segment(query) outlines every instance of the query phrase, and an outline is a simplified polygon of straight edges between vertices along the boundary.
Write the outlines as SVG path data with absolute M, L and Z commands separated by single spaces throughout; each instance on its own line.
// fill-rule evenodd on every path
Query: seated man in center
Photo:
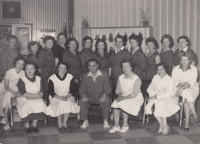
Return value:
M 79 91 L 80 99 L 79 103 L 81 108 L 81 120 L 85 120 L 80 128 L 82 129 L 86 129 L 89 125 L 88 116 L 88 109 L 91 104 L 96 104 L 100 103 L 102 110 L 104 121 L 104 129 L 109 129 L 108 118 L 109 118 L 110 104 L 110 100 L 109 96 L 111 93 L 111 89 L 108 74 L 99 70 L 98 69 L 98 61 L 94 59 L 92 59 L 88 61 L 88 66 L 89 72 L 84 73 L 82 77 L 82 80 L 81 85 Z

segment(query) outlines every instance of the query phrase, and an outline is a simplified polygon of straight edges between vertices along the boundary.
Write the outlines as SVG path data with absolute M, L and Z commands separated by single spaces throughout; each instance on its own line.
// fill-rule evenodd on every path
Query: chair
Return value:
M 10 123 L 12 130 L 14 127 L 14 123 L 19 122 L 21 122 L 21 120 L 18 110 L 16 106 L 16 101 L 17 97 L 13 97 L 12 99 L 11 97 L 11 101 L 10 116 Z
M 183 110 L 184 99 L 181 97 L 179 97 L 179 102 L 178 103 L 180 107 L 180 110 L 175 114 L 170 117 L 171 118 L 174 116 L 176 116 L 176 121 L 180 123 L 179 124 L 180 128 L 182 128 Z M 145 109 L 144 108 L 143 115 L 143 126 L 148 125 L 150 117 L 150 115 L 146 115 L 145 113 Z M 147 105 L 147 101 L 149 97 L 147 97 L 145 98 L 144 107 Z M 153 109 L 155 108 L 154 106 Z

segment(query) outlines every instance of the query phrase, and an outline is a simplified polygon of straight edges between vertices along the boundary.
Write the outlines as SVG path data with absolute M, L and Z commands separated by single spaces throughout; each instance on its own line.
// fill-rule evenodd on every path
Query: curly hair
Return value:
M 37 44 L 39 49 L 39 43 L 36 41 L 30 41 L 27 46 L 28 49 L 31 50 L 31 47 Z
M 55 43 L 55 38 L 51 36 L 48 35 L 43 38 L 43 43 L 45 43 L 49 40 L 50 40 L 54 41 L 52 42 Z
M 163 44 L 164 39 L 168 39 L 170 43 L 169 46 L 169 48 L 172 48 L 174 45 L 174 40 L 171 35 L 167 34 L 166 34 L 162 36 L 161 41 L 162 46 Z
M 187 45 L 189 49 L 191 45 L 191 42 L 187 36 L 180 36 L 177 40 L 178 44 L 180 39 L 184 39 L 187 40 L 185 41 L 189 43 Z
M 91 49 L 93 44 L 93 39 L 91 37 L 87 36 L 85 36 L 82 40 L 82 44 L 84 48 L 85 43 L 87 40 L 91 40 L 92 45 L 91 43 Z
M 139 47 L 141 47 L 142 43 L 142 41 L 140 37 L 134 34 L 133 34 L 129 36 L 129 41 L 132 39 L 136 41 L 137 41 Z
M 98 44 L 101 42 L 105 43 L 104 44 L 104 52 L 107 52 L 107 45 L 106 41 L 102 39 L 98 39 L 95 44 L 95 51 L 99 50 L 98 49 Z
M 75 41 L 77 46 L 76 47 L 76 52 L 78 50 L 79 46 L 79 45 L 78 41 L 74 38 L 69 38 L 66 42 L 66 47 L 69 51 L 69 46 L 67 45 L 69 45 L 71 41 Z
M 131 66 L 133 72 L 135 68 L 135 64 L 129 59 L 124 59 L 121 63 L 121 68 L 123 68 L 123 63 L 129 63 L 130 67 Z
M 146 42 L 146 44 L 150 42 L 152 42 L 154 45 L 156 50 L 157 49 L 159 48 L 159 45 L 157 41 L 154 37 L 148 37 L 145 42 Z

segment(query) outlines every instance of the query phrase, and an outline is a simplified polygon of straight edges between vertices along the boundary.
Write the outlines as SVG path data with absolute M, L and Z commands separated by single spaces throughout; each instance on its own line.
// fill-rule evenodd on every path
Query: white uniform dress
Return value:
M 73 97 L 72 96 L 69 100 L 65 101 L 62 100 L 57 98 L 54 98 L 54 95 L 61 96 L 67 96 L 69 94 L 70 88 L 70 83 L 73 77 L 72 75 L 68 73 L 62 80 L 57 74 L 52 75 L 49 79 L 49 84 L 52 83 L 53 83 L 53 86 L 48 90 L 52 91 L 50 93 L 50 104 L 48 108 L 48 115 L 53 116 L 51 117 L 56 117 L 63 114 L 68 113 L 76 113 L 80 112 L 80 108 L 75 101 Z
M 12 97 L 14 97 L 14 95 L 8 91 L 6 90 L 5 89 L 5 84 L 4 86 L 5 79 L 8 79 L 9 81 L 9 86 L 12 90 L 17 91 L 18 91 L 17 84 L 19 79 L 24 76 L 24 72 L 22 69 L 19 74 L 17 74 L 15 68 L 11 68 L 13 69 L 9 69 L 6 73 L 4 78 L 0 84 L 0 115 L 3 115 L 3 108 L 7 106 L 8 104 L 10 108 L 10 102 Z
M 149 101 L 149 102 L 145 107 L 145 113 L 148 114 L 152 114 L 152 108 L 153 104 L 155 104 L 155 108 L 154 113 L 155 117 L 169 117 L 177 112 L 180 108 L 178 104 L 178 99 L 179 98 L 175 97 L 175 85 L 173 80 L 170 76 L 166 74 L 162 79 L 159 75 L 155 75 L 152 81 L 147 90 L 148 94 L 149 92 L 149 97 L 153 97 L 153 96 L 157 95 L 157 99 Z
M 139 92 L 137 96 L 133 98 L 123 100 L 119 102 L 118 103 L 115 99 L 111 106 L 113 108 L 117 108 L 121 109 L 127 113 L 132 115 L 137 116 L 139 112 L 140 108 L 144 101 L 143 97 L 141 92 Z M 122 93 L 122 96 L 127 96 L 133 93 L 133 90 L 135 82 L 135 81 L 140 78 L 138 76 L 134 74 L 132 78 L 131 79 L 127 78 L 126 78 L 125 74 L 123 74 L 119 76 L 116 91 L 116 93 Z
M 31 120 L 41 120 L 46 118 L 47 109 L 46 104 L 45 104 L 43 99 L 42 98 L 34 100 L 28 100 L 24 97 L 21 97 L 17 98 L 17 108 L 22 121 L 23 122 L 25 123 L 30 121 Z M 37 94 L 41 89 L 41 78 L 37 76 L 36 75 L 33 81 L 29 80 L 26 76 L 23 76 L 19 81 L 17 85 L 19 90 L 22 95 L 26 93 L 35 94 Z
M 175 86 L 176 86 L 180 83 L 183 83 L 188 82 L 190 84 L 190 88 L 187 88 L 182 91 L 181 96 L 187 100 L 188 101 L 194 102 L 198 96 L 199 94 L 199 85 L 197 81 L 198 71 L 196 67 L 192 65 L 189 65 L 188 69 L 185 71 L 182 70 L 182 66 L 180 65 L 179 65 L 175 67 L 172 72 L 172 78 L 173 78 L 175 82 Z

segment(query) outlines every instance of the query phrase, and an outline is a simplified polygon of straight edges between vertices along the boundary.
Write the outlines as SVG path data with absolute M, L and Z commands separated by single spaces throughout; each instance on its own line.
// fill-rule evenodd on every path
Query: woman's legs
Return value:
M 67 123 L 70 113 L 67 113 L 63 114 L 63 121 L 62 126 L 66 128 L 67 127 Z
M 63 113 L 61 116 L 60 114 L 57 118 L 57 124 L 58 128 L 61 128 L 62 127 L 62 123 Z
M 119 127 L 120 114 L 120 110 L 118 109 L 113 109 L 114 121 L 114 125 L 115 127 Z
M 123 113 L 123 127 L 128 127 L 128 114 L 125 113 L 125 112 L 121 112 Z
M 185 128 L 189 128 L 189 123 L 190 113 L 190 109 L 187 102 L 185 100 L 184 105 L 185 119 Z
M 4 114 L 3 118 L 8 118 L 9 109 L 9 105 L 5 105 L 7 106 L 4 108 Z
M 196 112 L 194 102 L 189 101 L 185 101 L 188 105 L 190 109 L 191 113 L 192 112 L 194 120 L 195 119 L 199 118 L 198 117 L 197 113 Z
M 37 124 L 38 120 L 33 120 L 32 125 L 33 127 L 37 127 Z
M 161 117 L 156 117 L 157 120 L 160 126 L 159 129 L 163 129 L 163 123 Z

